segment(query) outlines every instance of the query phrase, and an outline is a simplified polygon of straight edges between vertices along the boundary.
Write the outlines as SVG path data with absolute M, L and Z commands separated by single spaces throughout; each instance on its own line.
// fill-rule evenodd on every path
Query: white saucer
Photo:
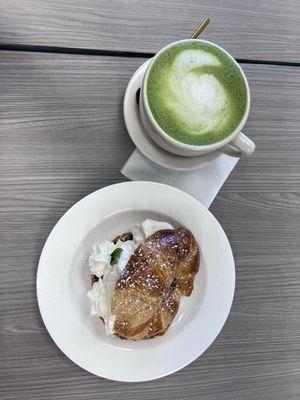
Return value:
M 108 379 L 131 382 L 147 381 L 168 375 L 182 368 L 200 356 L 213 342 L 225 323 L 233 301 L 235 282 L 235 271 L 233 255 L 227 238 L 221 226 L 210 212 L 198 200 L 183 192 L 170 186 L 149 182 L 126 182 L 105 187 L 89 195 L 70 208 L 58 222 L 48 237 L 40 258 L 37 275 L 37 295 L 40 311 L 47 330 L 61 351 L 75 363 L 91 373 Z M 88 300 L 86 294 L 90 287 L 90 274 L 87 265 L 87 258 L 94 242 L 108 240 L 121 233 L 130 231 L 136 223 L 140 223 L 147 218 L 161 220 L 184 226 L 192 231 L 200 247 L 200 267 L 195 279 L 193 292 L 190 297 L 182 298 L 178 312 L 168 331 L 164 335 L 153 339 L 137 341 L 123 340 L 113 335 L 107 336 L 103 325 L 99 319 L 90 317 Z
M 158 146 L 148 135 L 143 128 L 140 118 L 138 106 L 136 100 L 136 96 L 137 90 L 141 87 L 144 74 L 150 61 L 148 60 L 141 65 L 133 75 L 128 84 L 125 94 L 123 108 L 124 118 L 127 130 L 132 140 L 139 151 L 151 161 L 165 168 L 176 170 L 194 170 L 205 166 L 220 156 L 220 152 L 214 152 L 204 155 L 196 157 L 185 157 L 176 155 L 168 152 Z

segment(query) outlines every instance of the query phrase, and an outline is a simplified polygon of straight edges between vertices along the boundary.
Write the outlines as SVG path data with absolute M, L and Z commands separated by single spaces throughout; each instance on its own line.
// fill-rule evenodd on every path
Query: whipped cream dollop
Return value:
M 143 223 L 135 226 L 132 230 L 133 239 L 123 242 L 119 240 L 116 244 L 107 240 L 101 243 L 95 243 L 92 248 L 92 253 L 89 257 L 88 262 L 91 274 L 95 275 L 100 279 L 92 285 L 92 289 L 88 291 L 87 295 L 90 301 L 90 315 L 103 318 L 107 334 L 112 334 L 115 321 L 115 317 L 111 312 L 111 305 L 115 290 L 116 283 L 127 264 L 131 256 L 140 243 L 144 241 L 147 237 L 160 230 L 165 229 L 173 229 L 172 225 L 166 222 L 156 221 L 147 218 Z M 121 249 L 120 256 L 113 265 L 111 263 L 112 253 L 117 249 Z

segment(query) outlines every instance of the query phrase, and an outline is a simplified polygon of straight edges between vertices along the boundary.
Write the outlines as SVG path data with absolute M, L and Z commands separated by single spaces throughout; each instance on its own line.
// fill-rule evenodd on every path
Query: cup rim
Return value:
M 205 150 L 207 149 L 212 150 L 217 149 L 222 147 L 231 141 L 242 129 L 245 124 L 249 114 L 250 106 L 250 90 L 247 78 L 243 70 L 236 60 L 225 49 L 213 42 L 207 40 L 201 39 L 183 39 L 173 42 L 172 42 L 165 46 L 156 53 L 152 58 L 148 66 L 144 76 L 141 93 L 144 105 L 144 110 L 151 123 L 158 132 L 162 136 L 169 142 L 180 148 L 190 150 Z M 194 145 L 181 142 L 179 140 L 175 139 L 165 132 L 160 126 L 155 119 L 150 109 L 146 93 L 146 87 L 148 79 L 149 74 L 152 67 L 157 58 L 167 49 L 179 43 L 186 42 L 193 42 L 196 40 L 202 42 L 207 43 L 217 48 L 226 54 L 234 63 L 239 69 L 241 73 L 245 83 L 247 92 L 247 100 L 246 109 L 242 119 L 239 124 L 236 128 L 232 133 L 222 140 L 214 143 L 203 145 Z

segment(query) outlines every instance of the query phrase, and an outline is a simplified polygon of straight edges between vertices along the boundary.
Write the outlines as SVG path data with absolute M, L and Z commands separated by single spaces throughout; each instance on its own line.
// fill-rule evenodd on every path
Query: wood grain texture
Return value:
M 0 52 L 0 169 L 1 263 L 0 272 L 0 398 L 4 400 L 27 399 L 51 400 L 84 399 L 142 399 L 265 400 L 298 400 L 300 396 L 300 245 L 300 167 L 299 163 L 300 141 L 300 121 L 299 106 L 300 76 L 297 68 L 243 65 L 252 89 L 252 109 L 245 131 L 257 142 L 257 150 L 251 158 L 241 160 L 221 191 L 211 209 L 223 226 L 230 239 L 236 260 L 237 274 L 236 294 L 231 314 L 221 334 L 205 354 L 182 371 L 157 381 L 138 384 L 124 384 L 100 379 L 82 370 L 66 358 L 51 340 L 41 320 L 36 302 L 35 281 L 38 260 L 44 241 L 58 218 L 75 202 L 89 193 L 105 185 L 124 180 L 118 171 L 134 148 L 125 131 L 121 109 L 123 94 L 129 78 L 142 60 L 136 59 Z
M 63 0 L 0 0 L 0 43 L 4 43 L 71 47 L 146 52 L 155 52 L 168 42 L 188 37 L 204 17 L 209 16 L 213 20 L 203 35 L 204 38 L 217 42 L 238 58 L 300 62 L 300 0 L 204 0 L 200 1 L 190 0 L 100 0 Z

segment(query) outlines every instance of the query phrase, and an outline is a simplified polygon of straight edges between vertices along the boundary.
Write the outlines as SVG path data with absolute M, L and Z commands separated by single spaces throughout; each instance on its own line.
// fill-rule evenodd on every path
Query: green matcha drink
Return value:
M 181 142 L 192 145 L 207 145 L 221 141 L 231 134 L 238 126 L 244 116 L 247 106 L 247 88 L 244 78 L 240 69 L 229 56 L 220 49 L 209 43 L 195 40 L 175 44 L 165 49 L 156 59 L 151 67 L 146 84 L 146 95 L 150 110 L 154 118 L 163 131 L 173 138 Z

